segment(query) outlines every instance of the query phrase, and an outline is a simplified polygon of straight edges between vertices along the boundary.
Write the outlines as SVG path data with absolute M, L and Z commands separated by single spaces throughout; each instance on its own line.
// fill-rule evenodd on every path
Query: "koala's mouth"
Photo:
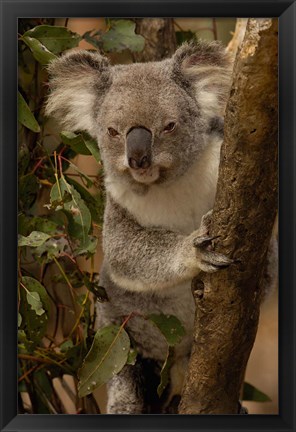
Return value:
M 129 170 L 131 174 L 131 175 L 136 182 L 146 184 L 151 184 L 157 181 L 159 177 L 159 167 L 157 166 L 152 166 L 148 168 L 132 169 L 131 167 Z

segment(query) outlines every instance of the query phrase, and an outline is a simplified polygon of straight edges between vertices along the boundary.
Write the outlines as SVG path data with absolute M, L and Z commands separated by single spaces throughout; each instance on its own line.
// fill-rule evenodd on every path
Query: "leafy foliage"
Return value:
M 144 38 L 140 35 L 135 34 L 135 28 L 136 26 L 134 22 L 130 20 L 124 20 L 109 20 L 109 28 L 107 32 L 98 31 L 94 32 L 88 31 L 83 35 L 84 39 L 92 45 L 97 49 L 102 50 L 106 52 L 120 52 L 127 49 L 133 52 L 139 52 L 143 50 L 145 43 Z
M 47 74 L 44 66 L 66 50 L 77 46 L 82 37 L 66 28 L 49 25 L 47 21 L 34 25 L 38 20 L 24 20 L 19 27 L 24 31 L 19 37 L 19 84 L 18 103 L 19 135 L 19 287 L 19 309 L 18 316 L 19 338 L 19 389 L 28 392 L 32 405 L 32 413 L 57 413 L 62 410 L 51 380 L 56 377 L 62 378 L 65 373 L 72 375 L 76 381 L 78 370 L 93 341 L 95 316 L 92 305 L 98 295 L 100 301 L 108 301 L 107 293 L 94 279 L 93 260 L 102 221 L 104 195 L 101 185 L 102 168 L 97 143 L 84 132 L 74 134 L 68 130 L 58 134 L 50 128 L 42 110 L 47 93 Z M 98 174 L 91 177 L 84 173 L 75 165 L 74 160 L 78 155 L 94 156 L 98 164 Z M 91 272 L 82 271 L 77 260 L 78 256 L 91 260 Z M 68 329 L 62 341 L 57 338 L 64 320 Z M 61 308 L 65 308 L 66 315 L 61 322 Z M 96 195 L 92 193 L 94 185 L 98 186 Z

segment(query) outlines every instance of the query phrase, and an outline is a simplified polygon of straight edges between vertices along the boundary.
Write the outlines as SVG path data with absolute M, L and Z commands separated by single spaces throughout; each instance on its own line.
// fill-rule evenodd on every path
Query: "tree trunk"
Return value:
M 157 61 L 172 56 L 176 49 L 176 40 L 173 19 L 169 18 L 142 18 L 140 19 L 136 19 L 136 32 L 145 38 L 145 46 L 143 51 L 139 53 L 134 53 L 134 57 L 135 61 L 140 62 Z
M 277 155 L 278 151 L 277 72 L 278 61 L 277 42 L 277 19 L 249 19 L 245 37 L 235 62 L 233 81 L 226 113 L 224 142 L 222 146 L 218 185 L 210 230 L 210 236 L 219 236 L 214 248 L 235 260 L 229 268 L 214 274 L 200 274 L 198 280 L 193 281 L 193 292 L 196 303 L 196 316 L 193 347 L 179 411 L 182 414 L 238 414 L 238 401 L 248 359 L 256 336 L 262 292 L 262 277 L 277 206 Z

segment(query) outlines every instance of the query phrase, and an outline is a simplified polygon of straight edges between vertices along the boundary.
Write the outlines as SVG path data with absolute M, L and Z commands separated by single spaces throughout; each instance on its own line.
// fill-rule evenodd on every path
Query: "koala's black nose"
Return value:
M 150 167 L 151 163 L 151 154 L 152 140 L 152 136 L 151 132 L 143 127 L 135 127 L 130 130 L 127 135 L 127 158 L 129 166 L 134 169 L 145 169 Z

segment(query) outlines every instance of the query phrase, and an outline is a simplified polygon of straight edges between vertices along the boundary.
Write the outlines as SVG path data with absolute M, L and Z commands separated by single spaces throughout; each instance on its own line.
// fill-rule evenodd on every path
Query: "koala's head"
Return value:
M 223 115 L 230 82 L 230 60 L 224 49 L 218 42 L 200 42 L 182 45 L 170 59 L 154 62 L 111 66 L 106 58 L 97 53 L 85 51 L 71 52 L 53 61 L 49 67 L 51 91 L 47 102 L 46 113 L 54 117 L 69 130 L 85 130 L 96 138 L 100 149 L 107 179 L 111 181 L 116 179 L 135 187 L 142 185 L 147 187 L 153 184 L 165 185 L 179 178 L 200 156 L 215 125 L 220 124 L 217 120 Z

